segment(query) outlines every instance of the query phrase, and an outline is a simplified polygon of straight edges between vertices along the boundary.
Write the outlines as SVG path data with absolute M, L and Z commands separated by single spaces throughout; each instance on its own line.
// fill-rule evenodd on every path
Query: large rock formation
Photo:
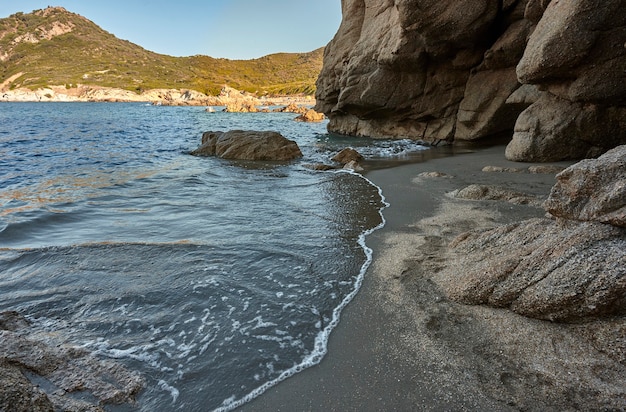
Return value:
M 190 154 L 198 156 L 215 156 L 226 159 L 237 160 L 250 160 L 254 161 L 259 160 L 283 161 L 296 159 L 303 156 L 296 142 L 287 139 L 279 133 L 270 131 L 248 131 L 234 130 L 226 132 L 215 132 L 213 131 L 205 132 L 202 137 L 202 145 Z
M 574 165 L 557 175 L 557 182 L 543 207 L 558 219 L 533 219 L 482 232 L 472 232 L 461 235 L 452 243 L 451 262 L 442 277 L 448 296 L 457 301 L 468 304 L 486 304 L 497 307 L 506 307 L 522 315 L 551 320 L 572 320 L 625 312 L 626 302 L 626 146 L 621 146 L 594 160 L 586 160 Z
M 542 97 L 523 113 L 518 119 L 512 141 L 505 154 L 512 160 L 524 160 L 537 161 L 594 157 L 617 145 L 626 143 L 626 21 L 626 0 L 607 1 L 585 0 L 576 2 L 556 1 L 550 2 L 529 40 L 524 54 L 517 67 L 517 75 L 521 82 L 536 84 L 544 91 Z
M 626 0 L 564 2 L 543 0 L 465 0 L 461 1 L 399 0 L 342 0 L 343 20 L 338 32 L 325 51 L 324 66 L 317 83 L 317 109 L 330 117 L 329 130 L 341 134 L 377 137 L 407 137 L 429 141 L 446 140 L 475 140 L 503 132 L 516 131 L 506 156 L 511 159 L 539 161 L 571 159 L 597 155 L 626 141 L 626 13 Z

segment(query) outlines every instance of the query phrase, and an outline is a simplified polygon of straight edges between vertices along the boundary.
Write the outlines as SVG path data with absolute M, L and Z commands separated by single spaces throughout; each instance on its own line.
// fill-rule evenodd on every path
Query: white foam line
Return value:
M 283 372 L 275 379 L 266 383 L 240 399 L 235 399 L 235 396 L 226 399 L 220 407 L 216 408 L 213 412 L 229 412 L 249 402 L 280 382 L 308 368 L 318 364 L 327 353 L 327 345 L 331 331 L 339 324 L 341 311 L 352 301 L 360 289 L 366 272 L 372 263 L 373 257 L 373 250 L 366 245 L 365 238 L 372 233 L 384 227 L 386 223 L 383 213 L 383 210 L 390 206 L 383 194 L 382 189 L 364 176 L 356 172 L 349 170 L 339 170 L 334 173 L 348 173 L 360 177 L 377 189 L 383 205 L 378 211 L 381 218 L 381 223 L 375 227 L 367 230 L 360 234 L 358 243 L 362 248 L 366 255 L 366 259 L 355 282 L 355 287 L 333 311 L 333 320 L 316 336 L 314 350 L 299 364 Z

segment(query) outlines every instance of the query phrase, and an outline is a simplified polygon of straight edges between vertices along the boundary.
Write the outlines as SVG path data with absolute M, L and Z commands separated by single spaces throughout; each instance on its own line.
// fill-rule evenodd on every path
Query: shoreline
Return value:
M 473 150 L 462 154 L 431 158 L 423 162 L 366 172 L 366 177 L 381 188 L 389 206 L 384 212 L 387 225 L 367 237 L 366 243 L 373 250 L 374 258 L 358 294 L 342 313 L 340 323 L 330 336 L 327 355 L 320 363 L 282 382 L 236 410 L 244 411 L 263 410 L 287 411 L 292 410 L 366 411 L 373 410 L 534 410 L 583 409 L 600 405 L 584 393 L 594 391 L 610 398 L 614 392 L 626 389 L 595 381 L 594 368 L 609 368 L 616 361 L 592 346 L 589 325 L 559 324 L 522 317 L 507 310 L 463 305 L 448 300 L 436 283 L 436 273 L 446 264 L 445 255 L 449 241 L 467 230 L 490 228 L 515 221 L 544 216 L 545 212 L 538 206 L 513 204 L 505 201 L 471 201 L 451 198 L 446 193 L 473 184 L 497 185 L 541 197 L 548 196 L 556 173 L 542 174 L 481 171 L 486 166 L 527 169 L 531 164 L 510 162 L 505 159 L 503 145 Z M 420 175 L 427 172 L 441 172 L 450 176 Z M 599 329 L 611 330 L 610 318 Z M 574 162 L 558 162 L 564 168 Z

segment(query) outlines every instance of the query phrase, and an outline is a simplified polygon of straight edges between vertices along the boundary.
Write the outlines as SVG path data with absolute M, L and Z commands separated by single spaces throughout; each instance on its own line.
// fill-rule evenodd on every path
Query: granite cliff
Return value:
M 329 130 L 336 133 L 360 136 L 410 138 L 434 142 L 441 140 L 473 141 L 504 133 L 513 137 L 505 152 L 508 159 L 519 161 L 550 161 L 595 157 L 626 141 L 626 0 L 583 0 L 574 2 L 553 0 L 473 0 L 451 1 L 413 0 L 342 0 L 343 21 L 335 37 L 326 48 L 323 68 L 317 83 L 317 111 L 324 112 L 330 119 Z

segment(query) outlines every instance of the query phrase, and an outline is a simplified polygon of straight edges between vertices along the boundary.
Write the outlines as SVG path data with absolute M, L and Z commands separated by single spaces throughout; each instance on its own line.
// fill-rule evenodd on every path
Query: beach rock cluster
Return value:
M 199 148 L 191 152 L 192 155 L 199 156 L 216 156 L 224 159 L 239 160 L 264 161 L 286 161 L 296 159 L 302 157 L 302 153 L 296 142 L 288 139 L 276 132 L 270 131 L 250 131 L 235 130 L 227 132 L 209 131 L 204 133 L 202 137 L 202 143 Z
M 543 206 L 554 218 L 532 219 L 481 232 L 470 232 L 462 234 L 451 243 L 451 262 L 444 271 L 441 283 L 451 299 L 467 304 L 480 304 L 509 309 L 525 316 L 554 321 L 577 321 L 587 318 L 626 312 L 626 146 L 619 146 L 595 160 L 584 160 L 557 174 L 557 182 Z
M 144 386 L 144 380 L 138 375 L 127 370 L 118 364 L 97 359 L 83 349 L 62 344 L 50 344 L 35 337 L 36 333 L 30 330 L 30 323 L 22 316 L 16 312 L 0 312 L 0 380 L 3 384 L 0 388 L 0 411 L 54 411 L 58 410 L 77 411 L 100 411 L 106 405 L 134 404 L 136 395 Z
M 574 2 L 538 0 L 506 0 L 420 1 L 342 0 L 343 20 L 335 37 L 326 48 L 323 68 L 317 83 L 317 111 L 324 112 L 330 118 L 329 131 L 358 136 L 411 138 L 434 142 L 442 140 L 475 140 L 503 133 L 514 134 L 506 153 L 507 159 L 519 161 L 554 161 L 598 156 L 612 147 L 626 143 L 626 34 L 626 0 L 583 0 Z

